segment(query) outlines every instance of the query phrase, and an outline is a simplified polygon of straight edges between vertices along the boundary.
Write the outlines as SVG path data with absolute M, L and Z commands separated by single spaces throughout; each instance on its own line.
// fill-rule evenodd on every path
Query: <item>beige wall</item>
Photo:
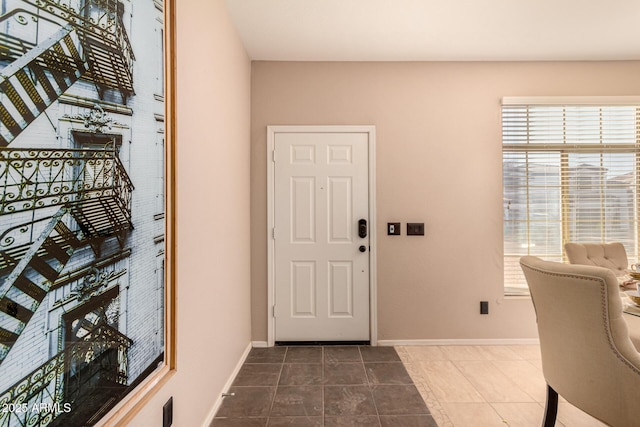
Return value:
M 229 19 L 223 1 L 178 0 L 177 5 L 178 112 L 177 159 L 178 215 L 177 279 L 178 371 L 136 416 L 130 426 L 161 425 L 161 407 L 170 396 L 174 397 L 174 426 L 202 426 L 250 340 L 266 340 L 266 125 L 271 124 L 375 124 L 377 128 L 379 339 L 534 337 L 535 327 L 529 300 L 502 301 L 501 254 L 501 202 L 499 102 L 502 95 L 623 95 L 640 93 L 640 63 L 488 63 L 254 63 L 252 67 Z M 383 232 L 386 221 L 425 221 L 425 238 L 387 237 Z M 481 317 L 477 312 L 479 299 L 491 301 L 491 315 Z
M 177 251 L 177 372 L 132 422 L 132 426 L 162 426 L 162 405 L 170 396 L 174 397 L 174 426 L 199 426 L 203 424 L 233 370 L 250 343 L 249 190 L 250 62 L 230 22 L 223 0 L 177 0 L 177 28 Z
M 500 103 L 502 96 L 567 95 L 640 95 L 640 62 L 536 63 L 313 63 L 253 62 L 252 67 L 251 138 L 251 207 L 252 335 L 254 340 L 267 340 L 266 181 L 266 125 L 373 124 L 377 128 L 378 336 L 379 340 L 425 339 L 500 339 L 536 337 L 535 319 L 530 300 L 503 298 L 502 260 L 502 203 Z M 406 222 L 425 222 L 425 237 L 404 236 Z M 386 236 L 386 222 L 403 222 L 403 236 Z M 490 315 L 479 315 L 480 300 L 490 301 Z

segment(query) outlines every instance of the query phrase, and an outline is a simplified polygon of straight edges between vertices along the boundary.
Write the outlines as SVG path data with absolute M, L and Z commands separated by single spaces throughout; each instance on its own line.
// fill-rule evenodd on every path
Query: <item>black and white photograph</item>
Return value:
M 0 427 L 94 425 L 153 372 L 165 361 L 165 165 L 165 36 L 163 0 L 0 0 Z

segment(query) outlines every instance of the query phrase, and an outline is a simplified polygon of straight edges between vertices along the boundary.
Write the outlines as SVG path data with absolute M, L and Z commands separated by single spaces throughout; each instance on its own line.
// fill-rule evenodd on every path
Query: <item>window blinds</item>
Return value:
M 527 286 L 519 266 L 519 258 L 524 255 L 535 255 L 549 260 L 564 261 L 563 246 L 565 242 L 608 242 L 617 241 L 623 243 L 629 256 L 636 260 L 638 252 L 638 208 L 640 120 L 640 105 L 531 105 L 513 103 L 502 106 L 503 148 L 504 281 L 506 290 L 526 290 Z

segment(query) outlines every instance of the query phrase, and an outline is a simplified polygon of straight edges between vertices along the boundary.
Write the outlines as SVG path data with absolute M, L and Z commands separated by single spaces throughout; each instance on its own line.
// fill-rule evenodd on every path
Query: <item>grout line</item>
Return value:
M 430 415 L 439 427 L 454 427 L 446 412 L 426 381 L 421 371 L 417 366 L 411 355 L 404 346 L 395 348 L 402 362 L 419 392 L 429 411 Z
M 276 384 L 274 388 L 274 392 L 269 409 L 268 413 L 267 414 L 267 424 L 268 426 L 269 422 L 277 394 L 278 394 L 278 390 L 281 377 L 289 347 L 286 347 L 285 350 L 280 366 L 280 370 Z

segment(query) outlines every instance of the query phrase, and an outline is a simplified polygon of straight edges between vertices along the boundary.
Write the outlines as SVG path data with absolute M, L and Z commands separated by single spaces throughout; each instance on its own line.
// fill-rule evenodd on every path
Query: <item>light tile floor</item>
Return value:
M 542 423 L 546 394 L 546 384 L 542 375 L 539 345 L 507 345 L 503 346 L 397 346 L 396 350 L 422 396 L 439 427 L 539 427 Z M 560 398 L 556 427 L 601 427 L 606 426 Z

